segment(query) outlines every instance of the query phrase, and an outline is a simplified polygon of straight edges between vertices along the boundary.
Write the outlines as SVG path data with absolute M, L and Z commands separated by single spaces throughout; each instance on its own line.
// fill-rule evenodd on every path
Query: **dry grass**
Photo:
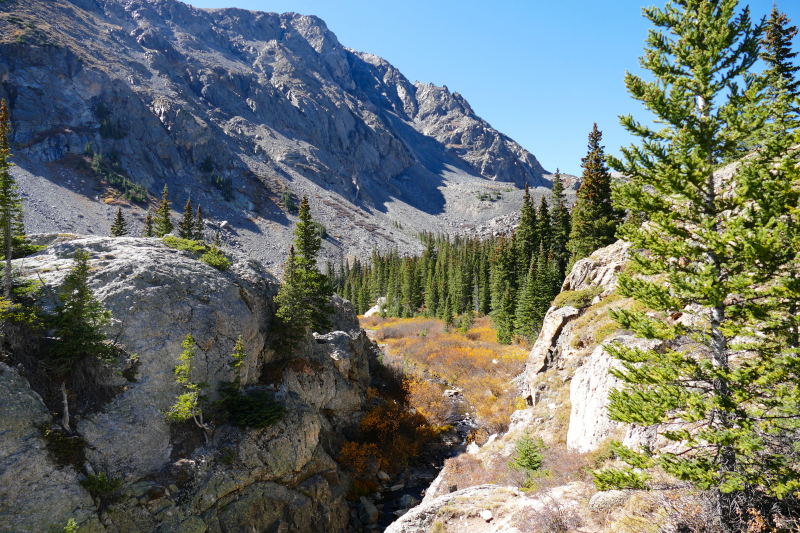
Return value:
M 376 330 L 375 338 L 387 344 L 390 355 L 402 358 L 406 366 L 418 372 L 427 371 L 462 389 L 466 400 L 474 407 L 480 422 L 491 434 L 507 430 L 511 413 L 520 405 L 517 393 L 508 382 L 523 371 L 528 350 L 518 345 L 506 346 L 497 343 L 495 332 L 490 326 L 488 317 L 475 319 L 473 326 L 465 335 L 457 332 L 445 332 L 443 321 L 429 318 L 415 318 L 407 319 L 370 317 L 362 320 L 362 327 L 370 327 Z M 432 405 L 422 407 L 431 412 Z

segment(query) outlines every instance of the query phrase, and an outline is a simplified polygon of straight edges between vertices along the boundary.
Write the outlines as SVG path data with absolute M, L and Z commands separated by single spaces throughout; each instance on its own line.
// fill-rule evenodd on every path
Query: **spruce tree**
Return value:
M 551 223 L 550 209 L 544 195 L 541 199 L 539 209 L 537 215 L 539 243 L 547 253 L 552 249 L 552 245 L 553 229 Z
M 770 16 L 766 23 L 764 36 L 761 41 L 762 49 L 760 56 L 767 66 L 765 74 L 775 87 L 777 79 L 782 77 L 784 82 L 783 89 L 790 95 L 797 98 L 800 85 L 800 80 L 795 78 L 795 74 L 800 68 L 793 65 L 791 61 L 798 54 L 792 50 L 792 41 L 798 32 L 797 27 L 789 25 L 790 21 L 784 13 L 778 11 L 774 4 Z
M 619 275 L 619 294 L 636 299 L 644 310 L 618 309 L 611 314 L 621 327 L 662 343 L 656 350 L 619 345 L 606 347 L 622 366 L 612 371 L 625 385 L 609 395 L 609 416 L 614 420 L 646 426 L 659 424 L 659 435 L 679 445 L 680 451 L 630 449 L 616 443 L 615 451 L 631 468 L 596 472 L 598 488 L 649 486 L 648 468 L 655 466 L 678 479 L 717 492 L 720 530 L 730 532 L 744 529 L 740 521 L 749 518 L 747 498 L 786 498 L 800 490 L 797 450 L 800 396 L 796 313 L 789 312 L 798 300 L 798 229 L 797 153 L 790 152 L 791 138 L 785 135 L 741 161 L 729 182 L 715 179 L 714 172 L 753 133 L 748 122 L 739 121 L 755 78 L 747 75 L 758 57 L 759 27 L 753 27 L 746 8 L 736 15 L 736 0 L 669 2 L 667 9 L 645 8 L 645 16 L 662 31 L 651 30 L 642 66 L 653 72 L 653 82 L 628 73 L 625 80 L 629 93 L 655 115 L 660 128 L 656 131 L 626 115 L 620 123 L 643 142 L 622 151 L 623 159 L 609 158 L 610 165 L 631 180 L 614 191 L 618 206 L 648 219 L 644 225 L 634 216 L 620 228 L 620 236 L 632 243 L 629 270 Z M 667 318 L 678 312 L 689 318 L 675 322 Z M 736 513 L 735 501 L 746 501 L 741 513 Z
M 537 315 L 535 307 L 536 274 L 535 263 L 531 262 L 525 282 L 519 292 L 515 316 L 515 334 L 533 341 L 539 330 L 540 324 L 537 320 Z
M 22 201 L 17 191 L 18 187 L 9 170 L 12 165 L 8 160 L 11 156 L 10 140 L 11 130 L 9 111 L 5 99 L 0 101 L 0 229 L 3 233 L 6 264 L 4 274 L 4 295 L 6 299 L 10 299 L 12 283 L 12 238 L 24 232 L 22 221 L 23 213 Z
M 50 365 L 58 372 L 69 372 L 76 363 L 95 358 L 104 364 L 111 360 L 111 350 L 107 343 L 103 328 L 110 323 L 111 315 L 96 298 L 88 283 L 90 268 L 88 262 L 91 255 L 80 248 L 75 250 L 73 257 L 74 264 L 65 278 L 59 292 L 59 302 L 54 319 L 56 341 L 51 349 L 50 356 Z
M 168 189 L 166 184 L 165 184 L 162 195 L 162 200 L 157 209 L 154 218 L 154 224 L 155 236 L 162 237 L 172 232 L 174 228 L 171 218 L 171 206 L 168 197 Z
M 148 209 L 145 219 L 144 223 L 144 227 L 143 236 L 146 237 L 151 237 L 155 236 L 153 218 L 150 209 Z
M 576 202 L 572 210 L 571 231 L 569 246 L 574 261 L 587 257 L 595 250 L 613 243 L 616 239 L 615 235 L 620 216 L 612 204 L 612 181 L 606 162 L 603 145 L 601 147 L 602 134 L 595 123 L 589 137 L 588 152 L 586 157 L 582 159 L 582 184 L 577 193 Z
M 192 240 L 200 242 L 204 242 L 204 221 L 201 207 L 202 206 L 198 205 L 196 210 L 194 222 L 193 236 Z
M 526 183 L 521 212 L 520 223 L 516 230 L 518 259 L 517 257 L 517 267 L 519 272 L 525 272 L 531 261 L 532 256 L 539 246 L 538 231 L 538 224 L 536 212 L 536 208 L 531 199 L 528 185 Z
M 111 227 L 111 235 L 114 237 L 120 237 L 128 234 L 127 223 L 122 213 L 121 207 L 118 207 L 118 211 L 116 215 L 115 219 Z
M 190 198 L 188 198 L 185 205 L 183 217 L 179 227 L 179 237 L 183 239 L 193 240 L 195 235 L 194 222 L 194 215 Z
M 569 259 L 568 245 L 571 232 L 571 224 L 570 213 L 566 205 L 566 197 L 559 169 L 557 169 L 553 180 L 551 198 L 552 208 L 550 212 L 552 237 L 551 248 L 559 273 L 563 275 Z
M 316 257 L 321 247 L 321 238 L 314 226 L 308 199 L 304 196 L 299 209 L 298 220 L 294 230 L 294 244 L 290 250 L 290 255 L 284 274 L 284 279 L 276 299 L 278 306 L 276 314 L 282 326 L 291 330 L 291 334 L 287 339 L 292 343 L 309 330 L 320 332 L 327 331 L 330 326 L 330 316 L 334 310 L 330 300 L 332 289 L 327 282 L 326 276 L 318 270 Z M 353 297 L 354 305 L 358 305 L 359 294 L 355 293 Z

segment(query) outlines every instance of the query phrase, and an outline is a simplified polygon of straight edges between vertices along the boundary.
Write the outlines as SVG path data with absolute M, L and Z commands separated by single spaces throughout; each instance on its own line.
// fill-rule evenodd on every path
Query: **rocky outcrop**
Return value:
M 53 420 L 43 402 L 16 370 L 0 362 L 0 396 L 8 403 L 0 416 L 0 491 L 4 504 L 0 506 L 0 529 L 26 532 L 60 529 L 73 517 L 82 532 L 165 531 L 339 531 L 347 525 L 348 510 L 344 497 L 350 482 L 332 458 L 344 431 L 358 422 L 369 377 L 369 360 L 376 348 L 360 329 L 350 302 L 335 298 L 333 324 L 348 330 L 309 335 L 297 353 L 283 353 L 268 349 L 266 338 L 274 311 L 272 300 L 278 285 L 259 263 L 228 251 L 232 266 L 223 273 L 195 259 L 190 253 L 171 249 L 159 239 L 76 237 L 37 236 L 38 241 L 52 243 L 42 252 L 15 262 L 23 275 L 43 280 L 48 287 L 39 298 L 45 308 L 71 266 L 73 252 L 79 248 L 90 253 L 90 287 L 115 318 L 107 333 L 135 358 L 119 362 L 104 378 L 120 392 L 101 410 L 81 416 L 74 436 L 85 441 L 86 464 L 55 465 L 42 436 Z M 173 404 L 179 391 L 172 375 L 187 332 L 196 340 L 195 380 L 208 382 L 210 400 L 214 399 L 219 382 L 231 380 L 230 354 L 240 334 L 248 355 L 241 373 L 247 392 L 269 393 L 286 408 L 284 417 L 275 425 L 262 429 L 238 429 L 223 421 L 213 422 L 209 441 L 204 444 L 201 431 L 190 424 L 181 430 L 166 422 L 162 413 Z M 94 471 L 123 481 L 118 500 L 112 500 L 106 512 L 99 513 L 97 503 L 78 482 Z M 280 369 L 280 379 L 264 385 L 265 369 Z
M 630 243 L 620 240 L 608 246 L 597 250 L 589 256 L 590 257 L 577 261 L 561 286 L 561 291 L 577 291 L 599 286 L 603 288 L 600 298 L 608 296 L 615 288 L 618 275 L 626 262 L 627 252 L 630 247 Z
M 613 368 L 620 368 L 621 364 L 607 353 L 603 344 L 594 350 L 586 363 L 576 370 L 570 385 L 571 410 L 569 427 L 567 435 L 567 448 L 583 453 L 595 450 L 607 438 L 624 425 L 608 419 L 608 395 L 611 390 L 622 386 L 622 382 L 608 371 Z M 654 349 L 658 343 L 630 336 L 620 336 L 608 340 L 606 343 L 616 343 L 642 349 Z
M 0 397 L 4 403 L 0 413 L 0 508 L 0 529 L 6 531 L 31 532 L 46 531 L 46 524 L 57 524 L 57 520 L 49 521 L 50 517 L 75 517 L 77 522 L 86 524 L 83 531 L 102 531 L 96 516 L 96 511 L 93 500 L 78 483 L 78 477 L 72 468 L 58 468 L 49 458 L 42 432 L 50 427 L 52 419 L 39 395 L 32 391 L 26 380 L 14 369 L 0 362 Z
M 557 354 L 554 349 L 558 339 L 562 332 L 563 327 L 572 319 L 580 315 L 580 310 L 570 306 L 560 307 L 553 307 L 548 310 L 543 320 L 543 325 L 541 330 L 528 357 L 527 364 L 527 372 L 534 374 L 539 373 L 547 369 L 552 363 L 557 356 Z
M 536 496 L 528 496 L 524 493 L 511 487 L 504 487 L 496 485 L 478 485 L 446 494 L 424 503 L 410 510 L 387 528 L 385 533 L 428 533 L 433 530 L 436 523 L 440 523 L 444 531 L 468 531 L 476 533 L 523 533 L 534 530 L 537 517 L 546 515 L 548 510 L 560 510 L 566 517 L 580 507 L 585 490 L 584 483 L 574 482 L 563 486 L 556 487 Z

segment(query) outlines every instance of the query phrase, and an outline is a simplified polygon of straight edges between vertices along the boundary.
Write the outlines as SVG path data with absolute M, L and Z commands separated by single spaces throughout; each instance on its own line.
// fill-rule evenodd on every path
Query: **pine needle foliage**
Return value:
M 642 64 L 655 76 L 651 83 L 629 73 L 624 77 L 629 93 L 657 117 L 661 127 L 656 131 L 626 115 L 620 119 L 623 127 L 640 138 L 640 145 L 622 149 L 622 159 L 609 157 L 610 166 L 631 179 L 614 190 L 616 205 L 632 214 L 618 234 L 631 243 L 630 268 L 619 276 L 619 294 L 634 298 L 653 313 L 617 308 L 610 315 L 621 327 L 660 344 L 659 350 L 615 344 L 607 349 L 622 365 L 611 372 L 626 385 L 610 394 L 609 415 L 613 420 L 647 426 L 658 424 L 661 436 L 680 445 L 681 452 L 635 450 L 616 444 L 616 454 L 631 467 L 596 472 L 598 488 L 649 487 L 649 468 L 656 466 L 672 476 L 718 493 L 718 514 L 726 532 L 738 530 L 743 515 L 736 513 L 736 502 L 749 497 L 784 498 L 800 490 L 797 448 L 800 398 L 800 368 L 797 348 L 798 258 L 798 158 L 787 135 L 777 135 L 763 148 L 740 162 L 733 177 L 721 181 L 713 172 L 738 152 L 759 122 L 745 120 L 755 102 L 756 78 L 749 73 L 757 58 L 761 27 L 752 23 L 747 7 L 737 13 L 736 0 L 685 0 L 669 2 L 665 8 L 644 8 L 644 15 L 658 28 L 650 31 Z M 676 312 L 689 319 L 671 321 Z
M 177 398 L 175 404 L 164 414 L 167 420 L 173 422 L 180 422 L 191 419 L 199 428 L 203 429 L 207 440 L 209 428 L 204 422 L 201 404 L 206 398 L 201 391 L 208 387 L 208 383 L 195 381 L 192 376 L 195 365 L 194 360 L 196 355 L 195 350 L 196 344 L 190 332 L 181 343 L 183 350 L 178 359 L 179 363 L 175 366 L 174 373 L 175 381 L 183 391 Z
M 17 235 L 24 234 L 23 221 L 22 199 L 19 195 L 16 182 L 10 172 L 10 167 L 14 165 L 7 160 L 12 156 L 10 144 L 11 127 L 9 110 L 6 102 L 3 98 L 0 102 L 0 230 L 3 234 L 4 253 L 6 261 L 4 273 L 4 298 L 9 299 L 11 295 L 12 279 L 12 239 Z
M 154 237 L 155 235 L 153 217 L 149 208 L 145 216 L 143 235 L 145 237 Z
M 308 199 L 304 196 L 299 209 L 299 219 L 294 230 L 294 243 L 290 250 L 289 257 L 285 265 L 283 282 L 275 301 L 278 306 L 276 314 L 278 330 L 288 346 L 292 346 L 308 331 L 324 332 L 330 328 L 330 316 L 334 310 L 330 300 L 332 290 L 327 277 L 318 269 L 316 257 L 321 247 L 321 238 L 311 217 Z
M 162 195 L 162 199 L 156 210 L 154 218 L 154 229 L 156 237 L 162 237 L 172 232 L 174 228 L 171 217 L 171 204 L 168 198 L 168 186 L 165 184 Z
M 571 230 L 569 245 L 573 261 L 588 257 L 593 251 L 613 243 L 616 239 L 615 235 L 620 216 L 612 205 L 611 176 L 607 167 L 604 148 L 600 143 L 603 135 L 595 123 L 589 136 L 588 153 L 582 160 L 582 185 L 578 191 L 575 205 L 572 211 Z
M 114 237 L 119 237 L 124 236 L 128 234 L 127 223 L 124 217 L 122 212 L 121 207 L 118 207 L 118 211 L 112 224 L 111 229 L 111 235 Z
M 194 214 L 192 207 L 191 200 L 187 199 L 182 220 L 179 226 L 179 238 L 190 240 L 195 240 Z
M 113 361 L 113 352 L 102 329 L 110 323 L 111 313 L 96 298 L 88 283 L 90 269 L 89 260 L 89 253 L 79 248 L 74 251 L 73 258 L 74 264 L 65 278 L 59 292 L 59 302 L 54 319 L 56 343 L 51 347 L 49 366 L 60 372 L 68 372 L 78 362 L 94 358 L 105 365 Z

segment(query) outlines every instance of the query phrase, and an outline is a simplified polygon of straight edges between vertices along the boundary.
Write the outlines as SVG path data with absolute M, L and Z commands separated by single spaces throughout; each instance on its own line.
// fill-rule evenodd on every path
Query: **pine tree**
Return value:
M 144 227 L 143 236 L 146 237 L 152 237 L 156 234 L 154 232 L 153 221 L 153 217 L 151 213 L 150 209 L 148 209 L 145 219 L 144 223 Z
M 219 230 L 216 230 L 215 234 L 215 238 L 213 244 L 216 248 L 220 248 L 221 246 L 221 242 Z
M 526 183 L 521 214 L 520 223 L 516 230 L 518 259 L 517 260 L 517 267 L 519 272 L 525 272 L 529 265 L 534 252 L 539 248 L 538 228 L 538 224 L 535 206 L 531 200 L 528 184 Z
M 111 315 L 95 297 L 88 283 L 90 268 L 88 262 L 90 254 L 79 248 L 73 254 L 74 264 L 65 278 L 59 292 L 59 302 L 54 319 L 56 340 L 50 352 L 50 364 L 56 371 L 65 372 L 72 370 L 76 363 L 95 358 L 104 364 L 111 360 L 111 350 L 107 343 L 103 328 L 110 323 Z
M 291 334 L 286 339 L 291 345 L 309 330 L 321 332 L 329 330 L 330 324 L 329 316 L 334 312 L 330 299 L 332 289 L 327 282 L 325 275 L 320 272 L 316 263 L 316 256 L 321 247 L 321 238 L 314 226 L 307 198 L 304 196 L 299 209 L 298 220 L 294 232 L 295 239 L 285 268 L 284 279 L 276 299 L 278 306 L 277 314 L 281 327 L 289 329 Z M 353 294 L 354 304 L 358 305 L 359 293 Z
M 118 211 L 116 215 L 115 219 L 111 227 L 111 235 L 114 237 L 120 237 L 128 234 L 127 223 L 123 215 L 120 207 L 118 207 Z
M 595 250 L 613 243 L 616 239 L 615 235 L 620 217 L 612 204 L 612 185 L 611 176 L 607 167 L 604 147 L 600 145 L 602 134 L 595 123 L 589 137 L 588 154 L 582 161 L 583 172 L 581 186 L 577 193 L 576 202 L 572 211 L 571 232 L 569 246 L 574 261 L 587 257 Z
M 154 218 L 154 222 L 155 236 L 162 237 L 172 232 L 174 228 L 171 218 L 171 206 L 168 197 L 168 188 L 165 184 L 162 195 L 162 200 L 157 209 Z
M 535 263 L 531 262 L 525 282 L 519 292 L 515 316 L 515 334 L 526 338 L 531 341 L 535 339 L 540 326 L 536 319 L 535 299 L 536 279 Z
M 765 74 L 775 87 L 778 78 L 782 77 L 784 82 L 783 88 L 790 96 L 797 97 L 800 86 L 800 81 L 794 77 L 800 67 L 792 65 L 791 61 L 798 53 L 792 51 L 792 41 L 798 32 L 797 27 L 789 25 L 790 21 L 784 13 L 778 11 L 774 4 L 770 16 L 766 23 L 764 36 L 761 42 L 762 48 L 760 56 L 767 66 Z
M 23 212 L 22 201 L 17 191 L 17 185 L 9 170 L 12 165 L 8 160 L 11 156 L 10 140 L 11 130 L 9 111 L 5 99 L 0 101 L 0 229 L 3 233 L 6 262 L 4 276 L 4 295 L 6 299 L 10 299 L 12 283 L 12 238 L 16 235 L 24 233 L 22 222 Z
M 550 209 L 544 195 L 541 199 L 539 209 L 537 215 L 539 243 L 545 251 L 550 251 L 552 248 L 553 229 L 551 223 Z
M 617 345 L 606 348 L 622 365 L 611 372 L 626 385 L 609 396 L 609 416 L 614 420 L 646 426 L 669 423 L 676 425 L 658 427 L 661 436 L 680 445 L 680 452 L 629 449 L 616 443 L 615 451 L 631 468 L 596 472 L 597 487 L 647 487 L 649 467 L 656 466 L 679 479 L 718 493 L 720 529 L 727 532 L 743 530 L 750 498 L 787 498 L 800 489 L 796 442 L 800 436 L 800 369 L 798 363 L 796 306 L 800 293 L 795 273 L 799 270 L 797 204 L 798 154 L 789 150 L 793 139 L 785 134 L 740 162 L 734 175 L 723 191 L 713 173 L 752 133 L 749 123 L 739 120 L 755 78 L 746 75 L 757 59 L 760 28 L 752 26 L 747 8 L 735 15 L 736 1 L 689 0 L 669 3 L 667 10 L 646 7 L 644 15 L 663 31 L 651 30 L 642 65 L 655 75 L 651 83 L 629 73 L 624 80 L 629 92 L 657 117 L 658 132 L 626 115 L 620 123 L 643 143 L 623 150 L 623 160 L 608 158 L 611 166 L 631 179 L 614 193 L 619 207 L 647 216 L 647 225 L 633 218 L 620 228 L 620 236 L 632 243 L 629 270 L 620 275 L 618 291 L 623 297 L 634 297 L 647 310 L 616 309 L 611 315 L 622 328 L 663 344 L 656 350 Z M 682 312 L 689 320 L 673 322 L 665 317 Z M 745 501 L 741 514 L 735 512 L 734 500 Z
M 195 215 L 194 224 L 194 232 L 192 240 L 200 242 L 204 242 L 204 221 L 201 207 L 202 206 L 198 205 Z
M 183 217 L 179 227 L 179 237 L 183 239 L 193 240 L 195 235 L 194 220 L 194 215 L 190 199 L 189 197 L 185 205 Z
M 178 396 L 175 403 L 165 414 L 168 421 L 179 422 L 192 419 L 196 425 L 204 431 L 204 436 L 207 443 L 211 429 L 203 420 L 203 415 L 200 402 L 205 399 L 200 392 L 209 385 L 203 382 L 196 382 L 191 378 L 194 368 L 195 348 L 196 344 L 190 333 L 182 343 L 183 351 L 179 357 L 179 363 L 174 370 L 175 381 L 185 391 Z
M 553 181 L 551 197 L 552 207 L 550 213 L 551 217 L 552 239 L 551 249 L 553 253 L 556 265 L 561 275 L 563 275 L 569 259 L 568 245 L 571 231 L 571 224 L 570 213 L 565 203 L 566 197 L 559 169 L 557 169 Z

